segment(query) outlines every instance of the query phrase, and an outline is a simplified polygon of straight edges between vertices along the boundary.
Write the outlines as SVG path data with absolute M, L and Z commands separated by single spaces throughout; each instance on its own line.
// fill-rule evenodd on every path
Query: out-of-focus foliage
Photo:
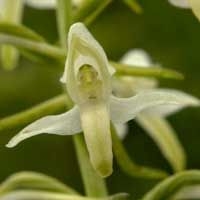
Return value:
M 163 66 L 176 69 L 182 72 L 186 77 L 184 81 L 162 81 L 162 85 L 166 87 L 175 87 L 181 89 L 194 95 L 200 98 L 200 80 L 199 75 L 200 53 L 200 24 L 190 10 L 185 10 L 179 9 L 170 5 L 167 0 L 158 0 L 150 1 L 142 0 L 138 1 L 143 8 L 143 14 L 139 15 L 134 14 L 130 9 L 119 0 L 116 0 L 107 8 L 89 28 L 103 46 L 109 58 L 117 60 L 130 48 L 143 48 L 150 54 L 155 63 L 159 63 Z M 56 177 L 72 186 L 74 186 L 82 191 L 80 174 L 76 160 L 73 146 L 70 137 L 66 137 L 46 135 L 32 138 L 26 141 L 14 149 L 8 149 L 4 146 L 12 135 L 17 133 L 18 129 L 0 134 L 0 182 L 13 172 L 24 170 L 32 170 L 45 173 Z M 62 90 L 59 79 L 63 69 L 55 66 L 46 66 L 21 58 L 19 65 L 13 72 L 6 72 L 0 68 L 0 118 L 29 107 L 38 103 L 61 92 Z M 188 156 L 188 168 L 200 168 L 199 152 L 200 109 L 187 109 L 169 118 L 170 121 L 175 128 Z M 155 145 L 152 141 L 142 130 L 139 126 L 130 121 L 130 133 L 124 141 L 130 154 L 138 163 L 171 171 L 167 163 L 163 158 Z M 54 10 L 36 10 L 26 6 L 23 23 L 44 36 L 50 42 L 57 43 L 58 39 L 55 14 Z M 156 183 L 156 181 L 137 179 L 133 179 L 123 174 L 115 164 L 115 170 L 112 176 L 108 180 L 108 187 L 111 192 L 127 192 L 131 194 L 133 198 L 139 197 Z

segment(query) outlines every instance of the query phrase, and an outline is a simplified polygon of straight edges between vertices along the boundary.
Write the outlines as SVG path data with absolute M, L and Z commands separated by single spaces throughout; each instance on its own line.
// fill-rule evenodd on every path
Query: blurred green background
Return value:
M 147 51 L 155 62 L 160 64 L 165 67 L 177 69 L 185 75 L 185 81 L 162 81 L 160 86 L 179 88 L 200 98 L 200 24 L 190 10 L 179 9 L 170 5 L 167 0 L 138 0 L 144 11 L 142 15 L 137 15 L 119 0 L 115 0 L 107 8 L 89 28 L 100 43 L 102 44 L 110 59 L 117 60 L 128 50 L 132 48 L 141 48 Z M 13 149 L 8 149 L 4 146 L 8 141 L 19 130 L 12 130 L 11 132 L 0 132 L 0 181 L 4 180 L 11 173 L 23 170 L 32 170 L 45 173 L 56 177 L 81 191 L 83 190 L 79 169 L 77 163 L 72 141 L 70 136 L 41 135 L 27 140 Z M 39 65 L 21 57 L 19 65 L 14 71 L 8 72 L 0 69 L 0 118 L 20 111 L 58 94 L 62 91 L 61 85 L 58 80 L 63 70 L 56 66 Z M 169 118 L 187 152 L 188 162 L 188 168 L 200 168 L 200 158 L 199 135 L 200 125 L 199 121 L 200 117 L 200 109 L 193 109 L 189 108 L 184 110 Z M 124 142 L 125 146 L 133 159 L 138 163 L 149 166 L 162 168 L 171 172 L 171 169 L 153 142 L 143 130 L 135 122 L 129 122 L 129 133 Z M 33 29 L 45 37 L 50 43 L 56 43 L 57 39 L 55 12 L 52 10 L 36 10 L 29 7 L 25 7 L 23 23 L 27 26 Z M 110 193 L 121 192 L 127 192 L 131 194 L 131 199 L 136 199 L 150 189 L 157 182 L 154 181 L 129 177 L 122 172 L 115 163 L 115 169 L 113 174 L 107 181 Z

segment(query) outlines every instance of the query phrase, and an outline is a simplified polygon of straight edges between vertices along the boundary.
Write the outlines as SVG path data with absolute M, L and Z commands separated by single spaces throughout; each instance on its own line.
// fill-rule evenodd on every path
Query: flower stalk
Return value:
M 60 44 L 63 49 L 66 50 L 66 46 L 67 34 L 70 26 L 72 22 L 72 4 L 71 0 L 57 0 L 57 8 L 56 10 L 57 16 L 56 20 L 57 18 L 58 31 L 60 40 Z
M 12 130 L 26 125 L 37 119 L 46 115 L 59 113 L 65 110 L 67 102 L 66 97 L 65 95 L 60 95 L 55 97 L 37 105 L 31 108 L 13 115 L 6 117 L 0 120 L 0 132 L 2 132 L 2 133 L 8 130 Z
M 134 163 L 128 155 L 121 142 L 114 126 L 112 126 L 111 133 L 112 133 L 113 149 L 116 160 L 119 165 L 124 172 L 130 176 L 135 177 L 147 178 L 152 179 L 162 179 L 167 177 L 168 175 L 167 173 L 159 169 L 155 169 L 146 167 L 140 166 Z
M 23 0 L 14 0 L 16 1 L 8 0 L 4 0 L 3 3 L 3 7 L 2 19 L 0 20 L 7 22 L 13 23 L 15 24 L 20 23 L 22 19 L 23 9 Z M 1 54 L 2 64 L 4 68 L 9 70 L 15 68 L 17 64 L 19 58 L 19 54 L 17 49 L 10 45 L 3 45 L 1 48 Z
M 160 183 L 147 193 L 142 199 L 143 200 L 155 200 L 171 199 L 182 187 L 187 186 L 193 185 L 200 184 L 200 171 L 198 170 L 188 170 L 190 171 L 181 172 L 168 178 Z

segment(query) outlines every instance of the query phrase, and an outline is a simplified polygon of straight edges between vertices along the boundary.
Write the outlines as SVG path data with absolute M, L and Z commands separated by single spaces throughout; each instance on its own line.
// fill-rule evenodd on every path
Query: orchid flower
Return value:
M 177 97 L 181 95 L 183 99 L 190 99 L 190 101 L 185 101 L 180 104 L 172 105 L 160 105 L 145 109 L 136 116 L 136 120 L 147 132 L 157 144 L 161 151 L 165 157 L 171 164 L 175 171 L 183 170 L 185 163 L 185 156 L 183 148 L 179 142 L 174 130 L 170 125 L 164 118 L 188 106 L 193 106 L 198 105 L 198 100 L 194 97 L 180 91 L 174 90 L 173 89 L 172 93 L 176 93 Z M 166 89 L 157 89 L 158 82 L 154 78 L 128 77 L 126 76 L 124 77 L 115 78 L 113 82 L 114 94 L 120 97 L 129 97 L 135 94 L 138 94 L 150 91 L 166 91 Z M 121 61 L 122 63 L 130 65 L 134 65 L 142 67 L 151 67 L 152 63 L 150 58 L 145 51 L 136 49 L 138 50 L 132 50 L 125 54 Z M 119 136 L 120 134 L 122 138 L 125 135 L 119 131 Z M 170 92 L 170 90 L 167 91 Z
M 170 3 L 175 6 L 182 8 L 188 9 L 189 8 L 190 10 L 191 8 L 196 17 L 200 20 L 200 1 L 198 0 L 169 0 Z
M 177 91 L 171 90 L 155 90 L 142 92 L 129 98 L 119 98 L 112 95 L 112 90 L 111 79 L 114 72 L 113 68 L 109 64 L 106 55 L 103 49 L 97 41 L 93 37 L 87 29 L 82 23 L 75 23 L 70 28 L 68 36 L 68 50 L 64 73 L 61 80 L 66 86 L 69 95 L 74 103 L 74 107 L 70 110 L 60 115 L 48 116 L 42 118 L 34 122 L 26 127 L 12 139 L 7 145 L 7 147 L 13 147 L 22 141 L 33 136 L 44 133 L 62 135 L 73 135 L 83 131 L 91 162 L 94 168 L 102 177 L 106 177 L 112 173 L 112 159 L 113 155 L 112 150 L 112 145 L 110 129 L 110 120 L 114 123 L 124 123 L 134 118 L 139 113 L 145 109 L 154 107 L 160 105 L 198 105 L 199 101 L 192 97 Z

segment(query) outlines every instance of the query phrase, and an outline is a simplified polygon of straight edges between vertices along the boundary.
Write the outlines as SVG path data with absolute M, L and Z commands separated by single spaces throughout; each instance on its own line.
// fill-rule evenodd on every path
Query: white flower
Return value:
M 188 0 L 169 0 L 170 3 L 175 6 L 182 8 L 190 8 L 190 6 Z
M 169 0 L 170 3 L 175 6 L 182 8 L 191 8 L 195 16 L 200 20 L 200 1 L 198 0 Z
M 75 104 L 73 108 L 67 112 L 60 115 L 50 116 L 44 117 L 31 124 L 26 127 L 12 139 L 7 145 L 7 147 L 13 147 L 22 141 L 33 136 L 45 133 L 63 135 L 71 135 L 79 133 L 83 131 L 89 154 L 92 165 L 101 176 L 109 176 L 112 172 L 112 144 L 110 130 L 110 120 L 114 123 L 124 123 L 134 118 L 139 113 L 145 109 L 151 108 L 158 105 L 186 105 L 191 104 L 198 105 L 199 101 L 178 91 L 166 90 L 145 91 L 130 98 L 119 98 L 112 95 L 111 78 L 114 71 L 109 65 L 108 61 L 103 49 L 93 37 L 82 23 L 76 23 L 71 26 L 68 36 L 68 51 L 64 74 L 61 80 L 66 84 L 68 93 Z
M 183 100 L 186 98 L 191 100 L 181 104 L 167 105 L 160 105 L 145 109 L 136 116 L 136 120 L 147 132 L 157 144 L 163 154 L 166 158 L 171 164 L 175 171 L 183 170 L 185 163 L 185 157 L 183 149 L 176 136 L 173 129 L 164 118 L 169 115 L 174 113 L 187 106 L 194 106 L 198 101 L 196 98 L 189 95 L 180 91 L 173 90 L 172 93 L 176 94 L 177 96 L 182 95 Z M 113 82 L 114 94 L 120 97 L 129 97 L 136 94 L 144 93 L 150 91 L 166 91 L 166 89 L 155 89 L 158 83 L 155 79 L 149 78 L 144 78 L 132 77 L 124 76 L 126 77 L 115 78 Z M 152 63 L 150 58 L 145 51 L 138 49 L 132 50 L 125 54 L 121 61 L 122 63 L 144 67 L 151 67 Z M 172 90 L 168 90 L 169 92 Z
M 173 199 L 180 200 L 186 200 L 191 199 L 195 200 L 196 198 L 196 200 L 200 199 L 200 185 L 192 185 L 190 186 L 186 186 L 181 189 L 173 196 Z
M 57 0 L 25 0 L 28 5 L 36 8 L 43 9 L 52 9 L 56 7 Z
M 52 9 L 56 8 L 57 0 L 25 0 L 28 5 L 35 8 L 40 9 Z M 74 6 L 78 6 L 83 0 L 72 0 L 72 2 Z

